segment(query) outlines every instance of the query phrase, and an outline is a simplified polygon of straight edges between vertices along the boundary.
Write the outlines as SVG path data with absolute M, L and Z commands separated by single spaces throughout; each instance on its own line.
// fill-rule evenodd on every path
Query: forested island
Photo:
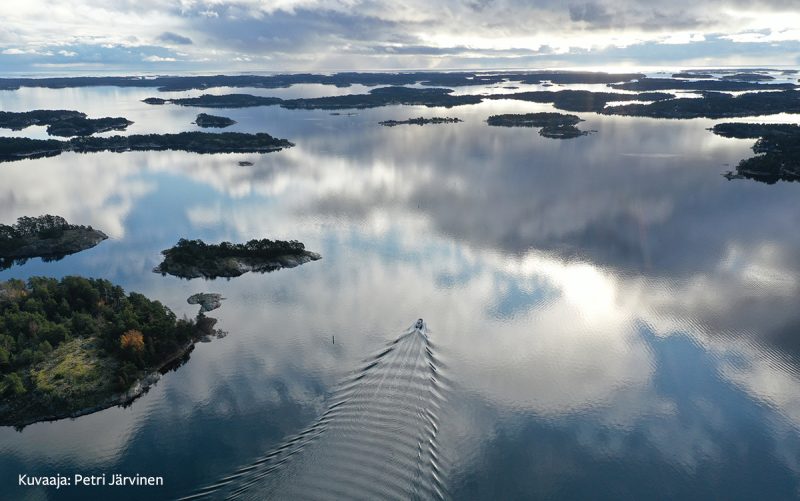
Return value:
M 634 94 L 630 94 L 606 92 L 596 92 L 584 90 L 563 90 L 561 91 L 537 91 L 502 94 L 484 95 L 488 99 L 510 99 L 541 103 L 552 103 L 554 107 L 565 111 L 582 112 L 599 112 L 604 109 L 607 103 L 623 101 L 661 101 L 676 98 L 673 94 L 658 92 L 649 92 Z
M 0 128 L 5 128 L 13 130 L 21 130 L 34 125 L 48 126 L 46 130 L 49 135 L 66 137 L 79 136 L 87 136 L 97 133 L 115 130 L 124 130 L 134 122 L 121 117 L 107 117 L 96 119 L 89 119 L 85 113 L 68 110 L 35 110 L 26 112 L 12 112 L 0 111 Z
M 452 95 L 453 89 L 437 88 L 381 87 L 371 90 L 366 94 L 355 94 L 310 98 L 283 99 L 275 97 L 266 97 L 243 94 L 216 95 L 206 94 L 192 98 L 177 98 L 173 99 L 147 98 L 143 102 L 156 105 L 170 103 L 185 106 L 216 108 L 236 108 L 277 105 L 289 109 L 323 109 L 327 110 L 372 108 L 393 105 L 419 105 L 431 107 L 439 106 L 446 107 L 468 104 L 475 104 L 483 101 L 479 95 Z
M 292 268 L 311 261 L 321 259 L 321 255 L 306 250 L 303 243 L 296 241 L 285 241 L 264 239 L 260 240 L 255 239 L 243 244 L 235 244 L 228 242 L 217 244 L 207 244 L 201 240 L 191 240 L 181 239 L 174 247 L 162 251 L 164 259 L 153 271 L 164 275 L 168 274 L 187 279 L 200 278 L 214 279 L 220 277 L 232 278 L 251 271 L 263 273 L 275 271 L 284 268 Z
M 294 145 L 289 140 L 276 138 L 266 133 L 251 134 L 230 132 L 218 133 L 196 132 L 183 132 L 174 134 L 154 134 L 104 137 L 77 137 L 67 141 L 4 137 L 0 137 L 0 162 L 60 155 L 64 152 L 72 152 L 83 153 L 109 151 L 113 152 L 171 150 L 198 153 L 264 153 L 277 151 Z
M 769 75 L 758 73 L 734 73 L 736 74 L 724 75 L 720 78 L 723 80 L 744 81 L 751 82 L 768 81 L 776 79 L 774 77 Z
M 609 102 L 620 101 L 653 101 L 673 99 L 676 95 L 660 92 L 648 92 L 633 94 L 614 92 L 596 92 L 583 90 L 537 91 L 500 94 L 466 95 L 453 95 L 453 89 L 438 88 L 382 87 L 371 90 L 368 94 L 358 94 L 311 98 L 284 99 L 243 94 L 215 95 L 204 95 L 194 98 L 179 98 L 167 100 L 159 98 L 148 98 L 143 101 L 150 104 L 172 103 L 177 105 L 216 108 L 235 108 L 278 105 L 288 109 L 324 109 L 328 110 L 372 108 L 393 105 L 419 105 L 431 107 L 448 107 L 481 103 L 485 99 L 511 99 L 542 103 L 553 103 L 555 107 L 567 111 L 601 111 Z
M 553 71 L 505 72 L 380 72 L 376 73 L 362 72 L 346 72 L 331 74 L 311 74 L 307 73 L 270 75 L 216 75 L 194 76 L 165 76 L 149 77 L 135 76 L 20 78 L 0 78 L 0 89 L 13 90 L 25 87 L 63 88 L 105 86 L 151 88 L 163 91 L 203 90 L 218 87 L 284 88 L 299 84 L 318 84 L 345 87 L 356 85 L 374 86 L 385 85 L 463 86 L 474 85 L 491 85 L 508 81 L 526 83 L 552 82 L 562 84 L 594 83 L 593 84 L 622 82 L 645 77 L 639 73 L 615 73 L 580 71 Z
M 711 79 L 715 77 L 712 74 L 706 73 L 684 72 L 680 72 L 672 75 L 672 78 L 683 79 Z
M 89 226 L 73 225 L 60 216 L 45 215 L 38 217 L 19 217 L 15 225 L 8 225 L 0 224 L 0 270 L 8 268 L 15 264 L 23 264 L 30 258 L 39 257 L 46 261 L 53 260 L 91 248 L 108 238 L 104 233 Z
M 736 176 L 729 172 L 728 177 L 742 177 L 772 184 L 780 180 L 787 181 L 800 181 L 800 125 L 794 124 L 759 124 L 737 123 L 722 123 L 714 126 L 712 130 L 716 134 L 725 137 L 748 139 L 758 139 L 752 149 L 757 156 L 742 160 L 736 167 Z
M 265 97 L 246 94 L 234 94 L 220 95 L 204 94 L 198 97 L 165 99 L 154 97 L 147 98 L 143 100 L 146 104 L 157 105 L 162 105 L 168 103 L 184 106 L 191 107 L 222 108 L 239 108 L 276 105 L 282 103 L 282 99 L 275 97 Z
M 463 122 L 460 119 L 447 117 L 435 117 L 429 118 L 419 117 L 400 121 L 394 120 L 388 120 L 379 122 L 380 125 L 391 127 L 402 125 L 420 125 L 433 124 L 456 123 Z
M 696 81 L 681 79 L 659 78 L 643 78 L 638 80 L 608 85 L 613 88 L 630 91 L 653 91 L 674 90 L 697 91 L 719 91 L 734 92 L 764 90 L 787 90 L 796 89 L 797 85 L 789 83 L 761 83 L 749 81 L 733 80 L 702 79 Z
M 143 393 L 159 378 L 161 370 L 187 356 L 196 341 L 210 334 L 215 320 L 199 315 L 196 320 L 179 319 L 169 308 L 138 293 L 128 293 L 106 280 L 70 276 L 61 279 L 34 277 L 25 282 L 13 279 L 0 284 L 0 425 L 21 427 L 34 422 L 83 415 L 116 405 L 128 403 Z
M 736 96 L 727 93 L 711 92 L 705 92 L 703 98 L 681 98 L 658 101 L 646 104 L 629 104 L 605 107 L 601 112 L 610 115 L 639 116 L 655 118 L 687 119 L 696 118 L 724 118 L 767 115 L 783 113 L 800 113 L 800 91 L 792 90 L 777 92 L 756 92 L 746 93 Z
M 537 127 L 541 128 L 539 134 L 544 137 L 556 139 L 566 139 L 578 137 L 589 134 L 589 131 L 583 131 L 577 128 L 575 125 L 584 120 L 575 115 L 549 112 L 541 112 L 539 113 L 494 115 L 487 118 L 487 123 L 491 126 L 516 127 Z
M 201 113 L 197 115 L 194 123 L 199 127 L 208 128 L 224 128 L 232 125 L 236 123 L 236 121 L 226 117 L 212 115 Z
M 656 118 L 719 118 L 796 112 L 800 107 L 800 93 L 794 83 L 762 83 L 744 73 L 725 75 L 731 79 L 717 79 L 709 74 L 683 73 L 680 78 L 643 78 L 619 81 L 617 77 L 597 75 L 596 81 L 614 81 L 606 84 L 617 91 L 607 92 L 568 89 L 557 91 L 530 91 L 499 94 L 455 94 L 453 89 L 442 87 L 411 87 L 395 86 L 374 88 L 367 93 L 306 98 L 285 99 L 244 94 L 213 95 L 207 94 L 198 97 L 165 99 L 155 97 L 144 99 L 146 103 L 215 108 L 236 108 L 262 106 L 279 106 L 287 109 L 326 110 L 360 109 L 396 105 L 412 105 L 432 107 L 450 107 L 475 104 L 488 100 L 519 100 L 540 103 L 552 103 L 556 109 L 573 112 L 594 112 L 614 115 L 641 116 Z M 503 76 L 527 83 L 547 83 L 546 75 L 562 83 L 577 80 L 591 81 L 589 75 L 533 73 Z M 426 84 L 436 82 L 458 84 L 462 78 L 470 78 L 462 74 L 446 74 L 449 76 L 421 83 Z M 663 90 L 680 90 L 702 93 L 702 98 L 681 98 Z M 728 92 L 746 92 L 735 97 Z M 399 125 L 396 121 L 387 121 L 386 125 L 390 124 Z M 614 105 L 619 102 L 641 102 Z M 770 76 L 752 73 L 761 77 Z
M 301 84 L 317 84 L 347 87 L 352 85 L 377 86 L 402 86 L 418 84 L 429 87 L 487 86 L 508 83 L 539 84 L 549 83 L 560 84 L 606 84 L 629 90 L 698 90 L 737 91 L 762 89 L 756 81 L 771 79 L 767 76 L 753 70 L 733 72 L 726 69 L 722 70 L 689 71 L 676 73 L 671 78 L 648 78 L 642 73 L 615 73 L 584 71 L 536 71 L 474 72 L 469 71 L 453 72 L 386 72 L 374 73 L 347 72 L 331 74 L 235 75 L 175 76 L 142 77 L 138 76 L 103 77 L 5 78 L 0 78 L 0 89 L 13 90 L 23 87 L 63 88 L 104 86 L 152 88 L 162 91 L 204 90 L 219 87 L 276 89 Z M 795 88 L 794 84 L 773 84 L 773 89 Z M 686 78 L 708 80 L 705 82 L 679 81 Z M 711 73 L 729 73 L 716 80 Z

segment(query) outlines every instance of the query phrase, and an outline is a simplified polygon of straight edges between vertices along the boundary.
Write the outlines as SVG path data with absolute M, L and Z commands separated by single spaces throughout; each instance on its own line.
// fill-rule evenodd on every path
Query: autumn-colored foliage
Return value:
M 120 338 L 120 345 L 122 349 L 126 349 L 138 353 L 142 352 L 144 348 L 144 340 L 143 335 L 140 331 L 131 329 L 125 332 Z

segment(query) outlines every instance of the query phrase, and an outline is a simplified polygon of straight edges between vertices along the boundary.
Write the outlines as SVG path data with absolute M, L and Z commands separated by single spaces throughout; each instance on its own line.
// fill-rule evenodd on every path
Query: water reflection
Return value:
M 751 142 L 719 138 L 704 129 L 714 122 L 701 120 L 671 122 L 580 114 L 597 134 L 568 141 L 551 141 L 527 130 L 489 128 L 483 121 L 491 114 L 550 110 L 548 105 L 500 101 L 446 110 L 394 107 L 360 111 L 354 116 L 265 108 L 228 112 L 240 131 L 264 131 L 297 142 L 296 148 L 273 154 L 204 156 L 173 152 L 75 155 L 6 164 L 0 170 L 0 222 L 10 222 L 23 215 L 58 214 L 77 224 L 90 224 L 113 237 L 103 245 L 51 264 L 36 260 L 0 273 L 0 278 L 74 274 L 104 277 L 160 300 L 182 315 L 195 313 L 185 298 L 196 292 L 217 291 L 228 299 L 215 315 L 230 336 L 198 347 L 187 365 L 165 377 L 132 407 L 111 409 L 79 419 L 32 425 L 20 433 L 0 429 L 0 470 L 12 472 L 78 472 L 85 468 L 164 475 L 169 481 L 156 497 L 180 496 L 255 459 L 323 414 L 334 384 L 415 317 L 425 317 L 453 384 L 450 417 L 441 429 L 440 448 L 452 459 L 449 490 L 455 498 L 596 497 L 602 490 L 615 498 L 660 496 L 793 497 L 800 478 L 800 390 L 797 298 L 800 258 L 796 220 L 796 186 L 725 182 L 719 172 L 748 155 Z M 153 275 L 160 253 L 182 237 L 237 241 L 259 238 L 298 239 L 325 257 L 313 266 L 207 283 Z M 123 115 L 152 131 L 190 130 L 195 110 L 139 104 L 142 90 L 72 89 L 42 92 L 24 103 L 29 108 L 48 108 L 47 92 L 91 116 Z M 377 121 L 444 114 L 465 120 L 456 125 L 384 128 Z M 66 491 L 58 496 L 79 499 L 82 491 Z M 113 491 L 116 496 L 134 499 L 139 493 Z M 39 495 L 34 491 L 13 491 L 14 497 Z

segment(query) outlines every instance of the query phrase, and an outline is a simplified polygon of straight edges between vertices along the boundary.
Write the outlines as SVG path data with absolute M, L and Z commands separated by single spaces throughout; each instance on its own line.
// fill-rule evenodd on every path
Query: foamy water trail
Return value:
M 276 499 L 319 500 L 336 499 L 360 500 L 389 499 L 445 499 L 442 460 L 438 449 L 437 438 L 445 384 L 425 323 L 421 319 L 374 357 L 367 358 L 362 367 L 344 381 L 335 392 L 325 413 L 310 427 L 251 464 L 184 499 L 205 498 L 247 500 Z

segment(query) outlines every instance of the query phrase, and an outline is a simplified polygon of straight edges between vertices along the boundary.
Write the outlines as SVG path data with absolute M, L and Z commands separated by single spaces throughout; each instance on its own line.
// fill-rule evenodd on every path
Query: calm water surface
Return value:
M 197 312 L 185 299 L 195 292 L 220 292 L 227 298 L 214 314 L 229 337 L 197 346 L 188 362 L 127 408 L 113 408 L 81 418 L 0 430 L 0 499 L 177 498 L 229 475 L 318 422 L 337 395 L 337 387 L 420 317 L 425 319 L 445 390 L 437 410 L 436 448 L 444 495 L 455 499 L 602 498 L 793 499 L 800 494 L 800 185 L 725 180 L 720 174 L 750 154 L 751 141 L 720 138 L 707 131 L 711 120 L 668 121 L 580 114 L 594 135 L 563 141 L 541 138 L 534 129 L 491 128 L 483 122 L 490 114 L 553 110 L 549 105 L 496 101 L 450 109 L 388 107 L 332 117 L 328 111 L 291 111 L 273 107 L 210 111 L 239 121 L 229 131 L 265 132 L 296 142 L 296 147 L 272 154 L 201 155 L 176 152 L 72 154 L 0 165 L 0 222 L 48 213 L 104 230 L 111 238 L 93 249 L 50 264 L 37 260 L 0 272 L 0 279 L 77 274 L 104 278 L 163 302 L 180 315 Z M 254 238 L 298 239 L 324 258 L 294 269 L 217 281 L 187 281 L 151 273 L 161 254 L 181 237 L 238 241 Z M 69 108 L 96 116 L 124 116 L 136 122 L 127 133 L 188 131 L 199 109 L 142 104 L 154 89 L 84 89 L 0 91 L 0 109 Z M 36 490 L 11 488 L 20 472 L 32 475 L 121 473 L 164 476 L 164 488 Z M 377 121 L 421 116 L 458 116 L 464 123 L 386 128 Z M 363 91 L 310 85 L 258 92 L 286 97 Z M 35 127 L 9 134 L 46 138 L 44 128 Z M 393 467 L 388 460 L 381 480 L 392 486 Z M 770 119 L 798 123 L 798 115 Z M 307 469 L 325 467 L 311 457 Z

